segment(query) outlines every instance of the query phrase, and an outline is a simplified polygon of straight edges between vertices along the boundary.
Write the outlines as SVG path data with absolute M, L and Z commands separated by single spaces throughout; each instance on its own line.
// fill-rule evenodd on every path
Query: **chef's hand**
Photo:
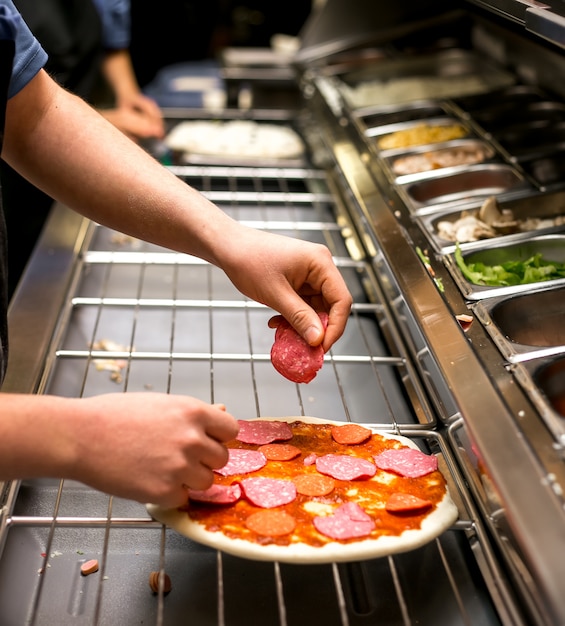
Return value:
M 205 489 L 212 485 L 213 470 L 222 467 L 228 460 L 227 448 L 222 444 L 236 437 L 238 430 L 237 421 L 218 405 L 210 405 L 191 397 L 153 393 L 133 393 L 111 394 L 76 400 L 76 416 L 73 461 L 69 477 L 111 494 L 143 502 L 149 502 L 170 508 L 185 504 L 187 497 L 186 488 Z
M 162 139 L 165 133 L 164 123 L 161 111 L 156 103 L 141 92 L 137 92 L 124 97 L 117 101 L 116 108 L 108 109 L 103 109 L 99 111 L 108 121 L 134 141 L 153 138 Z
M 329 249 L 322 245 L 249 229 L 242 229 L 241 235 L 229 242 L 223 241 L 224 249 L 218 253 L 221 266 L 235 286 L 245 295 L 278 311 L 310 345 L 323 345 L 324 351 L 328 351 L 335 341 L 343 334 L 352 304 L 352 298 L 340 273 L 334 263 Z M 326 311 L 329 315 L 329 322 L 325 333 L 319 317 L 315 311 Z

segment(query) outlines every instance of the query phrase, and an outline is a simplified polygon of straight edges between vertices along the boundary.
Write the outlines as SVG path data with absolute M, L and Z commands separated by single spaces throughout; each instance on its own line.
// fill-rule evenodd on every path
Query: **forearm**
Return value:
M 72 436 L 75 427 L 73 423 L 74 415 L 74 401 L 48 396 L 36 396 L 0 393 L 0 480 L 46 476 L 68 476 L 68 468 L 73 465 L 76 452 Z
M 87 105 L 68 93 L 56 87 L 48 76 L 42 72 L 25 89 L 33 90 L 23 98 L 23 91 L 9 101 L 3 156 L 12 166 L 51 196 L 97 222 L 146 240 L 177 250 L 193 254 L 216 263 L 215 243 L 237 226 L 225 214 L 144 152 Z M 29 120 L 34 120 L 34 126 L 30 126 Z
M 115 50 L 107 53 L 102 63 L 102 74 L 112 89 L 118 102 L 123 99 L 126 100 L 133 95 L 139 93 L 139 87 L 131 61 L 129 51 L 125 50 Z

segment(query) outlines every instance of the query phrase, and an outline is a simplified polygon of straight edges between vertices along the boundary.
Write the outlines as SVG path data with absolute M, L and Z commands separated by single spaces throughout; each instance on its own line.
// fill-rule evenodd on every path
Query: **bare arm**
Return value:
M 351 297 L 326 247 L 243 227 L 167 170 L 99 116 L 96 112 L 82 101 L 59 88 L 43 71 L 34 80 L 8 103 L 3 157 L 17 170 L 53 197 L 98 222 L 125 233 L 179 251 L 196 255 L 222 268 L 238 288 L 248 296 L 277 310 L 313 345 L 323 342 L 326 351 L 342 335 L 350 309 Z M 329 313 L 329 324 L 325 335 L 318 317 L 308 303 Z
M 326 351 L 342 333 L 352 304 L 350 295 L 326 247 L 261 232 L 241 226 L 168 171 L 83 102 L 60 88 L 43 71 L 8 103 L 3 158 L 48 194 L 101 224 L 182 252 L 194 254 L 221 267 L 242 292 L 282 313 L 311 344 L 323 343 Z M 173 507 L 187 500 L 183 484 L 202 490 L 212 483 L 212 469 L 222 466 L 228 457 L 224 444 L 238 433 L 235 419 L 217 407 L 183 396 L 126 393 L 78 399 L 0 393 L 0 480 L 44 476 L 76 479 L 112 494 Z M 318 316 L 310 305 L 329 312 L 329 324 L 325 336 Z
M 237 435 L 237 422 L 220 408 L 189 397 L 147 393 L 114 394 L 85 399 L 72 399 L 49 396 L 0 393 L 0 480 L 23 478 L 50 477 L 74 479 L 106 492 L 143 502 L 159 503 L 169 508 L 186 502 L 186 486 L 198 489 L 209 488 L 213 479 L 212 468 L 220 468 L 227 462 L 228 454 L 223 444 Z

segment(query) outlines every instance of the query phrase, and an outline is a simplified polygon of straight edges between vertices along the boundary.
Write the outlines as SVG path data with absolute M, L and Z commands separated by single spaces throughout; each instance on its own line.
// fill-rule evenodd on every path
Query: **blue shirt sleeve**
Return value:
M 99 13 L 102 22 L 103 38 L 103 44 L 106 49 L 113 50 L 127 49 L 130 45 L 131 35 L 131 25 L 130 4 L 130 0 L 92 0 Z
M 15 53 L 9 90 L 7 97 L 11 98 L 24 88 L 46 63 L 47 55 L 27 26 L 11 0 L 0 0 L 0 39 L 6 39 L 15 41 Z

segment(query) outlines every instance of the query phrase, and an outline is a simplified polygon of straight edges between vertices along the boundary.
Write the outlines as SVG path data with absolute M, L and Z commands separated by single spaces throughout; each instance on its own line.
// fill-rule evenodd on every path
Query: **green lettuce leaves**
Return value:
M 544 260 L 540 252 L 523 261 L 510 261 L 497 265 L 487 265 L 481 262 L 471 263 L 466 263 L 458 243 L 454 254 L 457 265 L 466 279 L 470 282 L 477 285 L 498 286 L 508 286 L 534 283 L 565 278 L 565 263 Z

